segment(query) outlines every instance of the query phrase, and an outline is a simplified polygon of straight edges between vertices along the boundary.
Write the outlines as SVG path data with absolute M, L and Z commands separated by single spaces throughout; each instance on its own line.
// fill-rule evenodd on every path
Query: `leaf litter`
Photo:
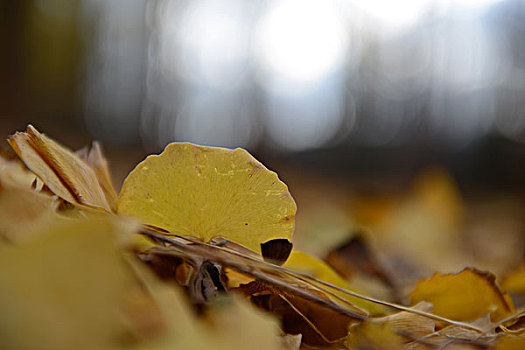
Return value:
M 386 349 L 479 348 L 515 349 L 523 347 L 524 310 L 513 305 L 523 299 L 523 267 L 508 272 L 500 288 L 495 275 L 468 266 L 459 272 L 437 273 L 423 280 L 419 276 L 435 266 L 435 270 L 457 265 L 460 257 L 457 228 L 464 215 L 464 204 L 444 172 L 431 170 L 416 183 L 414 196 L 398 209 L 394 206 L 367 207 L 368 228 L 357 235 L 349 234 L 345 243 L 341 234 L 315 246 L 332 246 L 325 254 L 326 262 L 305 252 L 292 250 L 296 205 L 285 183 L 243 149 L 232 150 L 172 142 L 160 155 L 147 157 L 127 176 L 119 195 L 112 184 L 110 168 L 98 143 L 74 153 L 29 125 L 27 131 L 14 134 L 7 140 L 23 163 L 4 156 L 0 157 L 0 296 L 0 343 L 3 348 L 198 349 L 207 348 L 230 349 L 287 349 L 310 348 Z M 453 264 L 438 265 L 438 253 L 449 250 Z M 425 237 L 415 235 L 429 219 L 434 223 Z M 395 252 L 395 248 L 402 241 L 403 249 Z

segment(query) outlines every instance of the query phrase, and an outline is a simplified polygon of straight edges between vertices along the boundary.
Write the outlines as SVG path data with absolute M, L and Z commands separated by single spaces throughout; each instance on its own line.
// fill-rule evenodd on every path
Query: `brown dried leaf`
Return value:
M 238 288 L 244 293 L 251 296 L 256 305 L 280 317 L 283 331 L 289 334 L 301 334 L 303 343 L 313 346 L 329 346 L 343 343 L 347 334 L 349 325 L 357 320 L 331 309 L 324 307 L 306 299 L 279 289 L 261 281 L 255 281 Z M 313 289 L 301 286 L 307 291 L 323 298 L 327 298 L 323 294 Z

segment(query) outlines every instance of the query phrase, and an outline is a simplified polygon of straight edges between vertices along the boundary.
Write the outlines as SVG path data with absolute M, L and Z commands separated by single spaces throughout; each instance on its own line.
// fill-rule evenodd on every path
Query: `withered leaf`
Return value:
M 108 162 L 103 153 L 102 146 L 98 141 L 94 141 L 90 149 L 86 147 L 76 152 L 77 155 L 91 167 L 94 171 L 98 181 L 111 208 L 115 210 L 115 205 L 117 197 L 117 193 L 113 185 Z
M 26 133 L 18 132 L 11 136 L 7 141 L 32 172 L 40 178 L 53 193 L 70 203 L 82 205 L 110 212 L 110 206 L 98 181 L 95 172 L 90 167 L 71 151 L 37 131 L 32 125 L 28 125 Z
M 262 281 L 255 281 L 240 287 L 239 290 L 246 294 L 251 296 L 252 301 L 258 306 L 279 316 L 284 331 L 289 334 L 301 334 L 303 342 L 311 346 L 325 346 L 343 344 L 350 324 L 357 320 L 336 311 L 311 302 L 311 301 L 275 287 Z M 303 286 L 305 290 L 322 298 L 327 297 L 314 289 Z
M 292 250 L 293 245 L 289 240 L 285 239 L 274 239 L 260 244 L 261 248 L 261 252 L 264 260 L 278 265 L 282 265 L 288 258 Z

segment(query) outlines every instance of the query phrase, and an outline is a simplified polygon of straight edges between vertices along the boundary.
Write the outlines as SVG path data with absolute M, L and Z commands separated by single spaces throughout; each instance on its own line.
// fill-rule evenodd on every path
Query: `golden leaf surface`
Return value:
M 40 133 L 33 126 L 28 125 L 26 133 L 18 132 L 9 138 L 8 142 L 30 170 L 44 182 L 54 194 L 71 203 L 101 209 L 110 213 L 110 207 L 93 169 L 72 152 L 51 139 Z
M 413 304 L 423 301 L 431 302 L 434 306 L 435 314 L 458 321 L 470 321 L 478 319 L 487 314 L 490 314 L 493 321 L 497 321 L 508 315 L 514 311 L 514 307 L 508 295 L 502 292 L 496 284 L 494 275 L 476 270 L 471 268 L 467 268 L 456 274 L 448 274 L 444 275 L 437 273 L 430 278 L 419 282 L 414 290 L 410 293 L 410 299 Z
M 267 169 L 245 150 L 239 148 L 234 150 L 214 147 L 199 146 L 187 143 L 172 143 L 159 155 L 149 156 L 134 169 L 125 180 L 117 202 L 117 212 L 122 215 L 133 216 L 145 223 L 164 229 L 175 234 L 197 237 L 206 241 L 220 236 L 241 244 L 260 253 L 260 243 L 277 238 L 290 238 L 293 233 L 296 205 L 285 184 L 278 179 L 277 174 Z

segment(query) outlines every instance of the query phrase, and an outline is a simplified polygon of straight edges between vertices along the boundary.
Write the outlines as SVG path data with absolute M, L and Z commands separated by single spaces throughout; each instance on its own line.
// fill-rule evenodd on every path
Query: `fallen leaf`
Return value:
M 418 339 L 434 332 L 435 330 L 435 324 L 433 320 L 427 317 L 409 312 L 403 311 L 391 315 L 375 319 L 376 322 L 388 325 L 391 329 L 399 334 L 406 335 L 414 339 Z M 423 301 L 412 307 L 414 309 L 429 312 L 433 312 L 433 305 Z
M 356 319 L 328 308 L 323 307 L 304 298 L 273 287 L 269 284 L 259 281 L 255 281 L 240 287 L 239 290 L 250 296 L 252 301 L 258 306 L 280 317 L 282 330 L 288 334 L 301 334 L 303 343 L 312 346 L 323 346 L 342 345 L 348 332 L 349 325 L 357 321 Z M 303 289 L 322 298 L 326 298 L 326 296 L 318 291 L 310 287 L 303 286 Z
M 291 270 L 309 275 L 315 278 L 347 290 L 357 292 L 354 288 L 325 263 L 318 259 L 303 252 L 297 251 L 293 251 L 289 258 L 283 266 Z M 361 309 L 363 309 L 372 314 L 382 314 L 386 311 L 382 306 L 368 301 L 363 300 L 339 291 L 335 290 L 333 292 L 351 303 Z
M 456 349 L 471 348 L 475 349 L 478 345 L 480 346 L 487 347 L 495 343 L 497 336 L 494 323 L 493 324 L 488 313 L 486 315 L 468 324 L 474 326 L 480 330 L 469 329 L 461 325 L 449 325 L 420 339 L 428 344 L 433 344 L 441 348 L 449 348 Z
M 503 289 L 509 292 L 519 294 L 525 294 L 525 267 L 521 267 L 521 268 L 511 273 L 504 277 L 501 283 Z
M 14 187 L 12 188 L 3 188 L 0 182 L 0 238 L 11 243 L 24 241 L 35 235 L 41 233 L 37 228 L 48 223 L 54 219 L 56 220 L 58 216 L 56 212 L 59 203 L 55 198 L 27 189 Z
M 225 298 L 215 299 L 208 313 L 208 322 L 212 336 L 215 345 L 227 349 L 235 348 L 238 349 L 263 349 L 274 350 L 280 348 L 281 341 L 279 337 L 280 332 L 277 320 L 269 314 L 264 314 L 246 301 L 235 295 Z
M 93 169 L 72 152 L 51 139 L 40 133 L 32 126 L 28 125 L 26 133 L 17 132 L 8 139 L 9 143 L 30 170 L 43 181 L 52 192 L 63 199 L 73 204 L 77 204 L 99 209 L 110 212 L 110 207 Z
M 504 337 L 500 340 L 495 348 L 495 350 L 521 350 L 525 349 L 525 337 L 521 336 L 507 336 L 509 337 Z
M 119 309 L 121 297 L 130 283 L 115 246 L 115 227 L 110 220 L 77 220 L 70 222 L 43 226 L 37 239 L 16 246 L 6 247 L 0 255 L 0 314 L 0 336 L 2 348 L 9 349 L 104 349 L 116 346 L 118 338 L 124 335 L 125 329 Z
M 415 304 L 421 301 L 426 301 L 432 303 L 436 314 L 453 320 L 462 321 L 470 321 L 478 319 L 487 314 L 490 314 L 493 321 L 501 319 L 514 311 L 514 307 L 508 295 L 500 290 L 495 281 L 495 276 L 487 272 L 482 272 L 472 268 L 467 268 L 456 274 L 448 274 L 444 275 L 437 273 L 430 278 L 419 282 L 410 295 L 411 304 Z
M 15 187 L 30 189 L 36 178 L 34 174 L 26 169 L 20 161 L 8 159 L 0 155 L 0 186 Z
M 263 256 L 264 260 L 277 265 L 282 265 L 288 258 L 292 250 L 293 246 L 289 240 L 285 239 L 274 239 L 260 244 L 262 256 Z
M 369 322 L 365 322 L 350 328 L 347 340 L 347 347 L 352 350 L 381 350 L 385 349 L 396 350 L 405 350 L 404 344 L 405 340 L 399 335 L 394 332 L 391 328 L 386 325 L 376 325 Z
M 280 181 L 275 173 L 270 171 L 243 149 L 230 150 L 222 148 L 199 146 L 186 143 L 172 143 L 159 155 L 149 156 L 134 169 L 125 180 L 117 201 L 117 212 L 122 215 L 127 215 L 135 217 L 146 223 L 180 235 L 197 237 L 205 241 L 220 236 L 241 244 L 260 253 L 260 244 L 269 240 L 279 238 L 289 239 L 293 232 L 296 206 L 285 184 Z
M 117 194 L 112 181 L 108 162 L 103 153 L 102 146 L 98 141 L 94 141 L 90 150 L 86 147 L 76 152 L 77 155 L 93 169 L 107 201 L 111 208 L 111 209 L 115 209 Z
M 282 336 L 282 346 L 283 350 L 299 350 L 301 346 L 301 342 L 302 338 L 301 334 L 294 335 L 286 334 Z

